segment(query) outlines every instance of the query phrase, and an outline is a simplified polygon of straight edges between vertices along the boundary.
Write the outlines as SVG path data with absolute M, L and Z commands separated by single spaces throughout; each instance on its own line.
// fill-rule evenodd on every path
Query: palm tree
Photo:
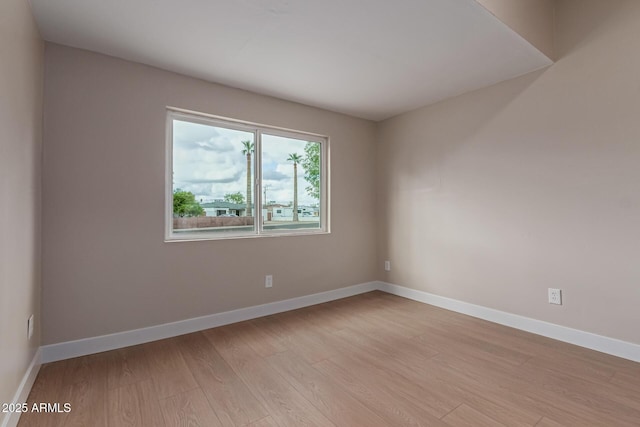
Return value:
M 247 141 L 242 141 L 243 147 L 242 154 L 246 155 L 247 168 L 246 177 L 247 182 L 246 187 L 247 196 L 246 197 L 246 216 L 252 216 L 252 202 L 251 167 L 251 155 L 254 151 L 254 143 L 249 140 L 245 140 Z
M 297 179 L 297 164 L 302 161 L 302 157 L 296 153 L 291 153 L 287 159 L 287 160 L 293 162 L 294 170 L 294 188 L 293 211 L 293 221 L 298 222 L 298 202 Z

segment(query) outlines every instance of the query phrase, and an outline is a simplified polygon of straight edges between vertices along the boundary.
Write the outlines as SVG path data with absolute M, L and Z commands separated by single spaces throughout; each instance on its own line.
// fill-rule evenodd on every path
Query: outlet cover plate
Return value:
M 562 293 L 561 289 L 549 288 L 548 291 L 548 299 L 550 304 L 562 305 Z

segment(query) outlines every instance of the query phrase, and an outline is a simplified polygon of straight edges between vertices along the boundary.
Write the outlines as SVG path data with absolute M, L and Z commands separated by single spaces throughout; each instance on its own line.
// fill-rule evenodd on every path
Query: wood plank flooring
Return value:
M 29 407 L 35 402 L 71 403 L 70 413 L 24 413 L 18 426 L 102 426 L 106 427 L 125 426 L 351 426 L 474 426 L 640 426 L 640 364 L 379 292 L 374 292 L 303 309 L 151 343 L 44 365 L 29 396 Z

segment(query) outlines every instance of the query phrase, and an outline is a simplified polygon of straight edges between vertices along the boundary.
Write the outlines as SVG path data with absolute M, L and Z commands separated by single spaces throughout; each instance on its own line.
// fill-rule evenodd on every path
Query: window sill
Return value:
M 331 234 L 331 232 L 326 230 L 292 230 L 289 232 L 277 231 L 279 232 L 270 232 L 266 230 L 259 234 L 254 232 L 242 234 L 232 234 L 212 237 L 210 233 L 174 233 L 173 235 L 165 237 L 164 243 L 185 242 L 212 241 L 239 239 L 270 238 L 291 237 L 300 236 L 323 235 Z

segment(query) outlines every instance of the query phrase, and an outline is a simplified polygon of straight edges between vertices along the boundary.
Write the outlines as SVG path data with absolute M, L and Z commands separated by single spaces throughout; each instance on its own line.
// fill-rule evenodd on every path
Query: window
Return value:
M 328 138 L 318 135 L 237 121 L 171 109 L 167 116 L 166 241 L 173 241 L 265 236 L 270 235 L 324 233 L 329 232 L 328 215 Z

